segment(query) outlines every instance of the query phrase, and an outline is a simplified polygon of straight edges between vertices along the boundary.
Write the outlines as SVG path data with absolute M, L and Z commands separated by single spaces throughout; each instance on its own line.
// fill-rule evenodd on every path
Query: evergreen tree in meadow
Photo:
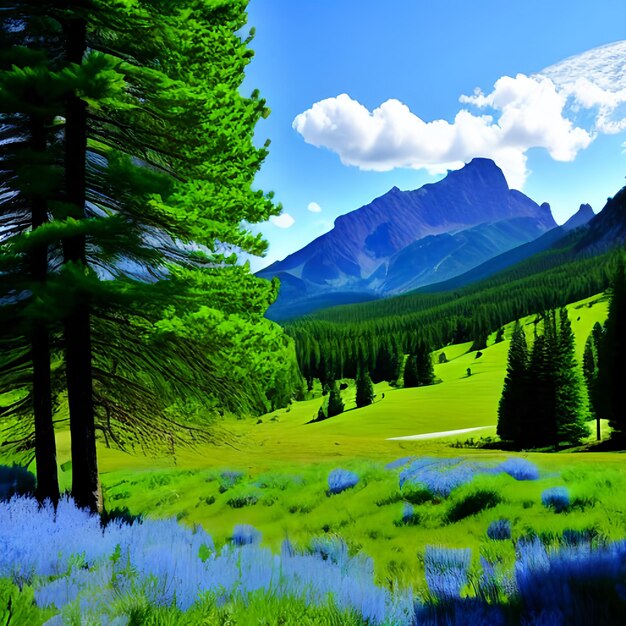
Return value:
M 345 407 L 341 397 L 341 394 L 337 386 L 336 381 L 333 380 L 330 384 L 328 403 L 327 415 L 329 418 L 337 415 L 343 412 Z
M 3 253 L 33 260 L 28 267 L 43 267 L 32 251 L 48 261 L 45 274 L 33 271 L 30 292 L 41 310 L 53 312 L 56 318 L 40 327 L 47 332 L 56 327 L 63 330 L 65 383 L 69 408 L 73 467 L 72 492 L 79 506 L 98 508 L 98 474 L 95 439 L 97 425 L 118 444 L 112 425 L 158 442 L 186 408 L 179 400 L 189 395 L 195 401 L 186 415 L 194 416 L 204 397 L 237 398 L 237 382 L 245 395 L 263 395 L 262 383 L 271 389 L 270 403 L 284 402 L 289 387 L 276 379 L 272 369 L 296 375 L 288 357 L 288 371 L 265 358 L 265 348 L 257 360 L 248 355 L 256 349 L 250 337 L 263 342 L 271 351 L 282 342 L 280 331 L 261 319 L 277 288 L 250 275 L 248 267 L 236 265 L 232 249 L 259 255 L 266 244 L 241 225 L 261 221 L 278 212 L 269 195 L 252 189 L 252 180 L 266 154 L 251 142 L 256 121 L 268 111 L 256 93 L 244 98 L 238 90 L 251 54 L 240 34 L 245 21 L 245 0 L 221 4 L 206 1 L 138 3 L 90 0 L 70 6 L 17 2 L 3 10 L 5 32 L 23 34 L 35 49 L 26 72 L 4 71 L 0 114 L 44 120 L 44 140 L 33 124 L 30 149 L 37 163 L 55 164 L 54 190 L 26 195 L 22 192 L 42 175 L 32 166 L 27 180 L 12 180 L 4 199 L 13 229 L 3 231 Z M 48 102 L 42 108 L 30 91 L 21 103 L 6 105 L 11 72 L 40 90 L 33 76 L 48 88 Z M 39 223 L 32 222 L 34 202 L 14 218 L 9 205 L 19 195 L 26 203 L 37 197 L 48 200 L 47 208 L 39 201 Z M 22 333 L 24 346 L 33 340 L 19 310 L 12 341 Z M 35 375 L 33 397 L 51 397 L 42 378 Z M 3 68 L 13 68 L 19 50 L 15 45 L 7 54 Z M 5 140 L 24 136 L 22 130 L 4 124 Z M 220 357 L 226 344 L 237 353 L 233 363 Z M 47 19 L 47 28 L 36 37 L 30 24 Z M 14 288 L 0 294 L 17 311 Z M 42 364 L 48 358 L 43 349 L 30 354 Z M 288 353 L 294 348 L 285 342 L 279 350 Z
M 559 313 L 559 322 L 556 352 L 554 360 L 556 372 L 556 395 L 555 400 L 556 444 L 563 443 L 575 445 L 590 434 L 586 421 L 586 412 L 584 404 L 583 389 L 577 362 L 575 356 L 575 340 L 566 308 L 562 308 Z
M 48 285 L 49 241 L 33 236 L 49 222 L 50 201 L 58 197 L 61 184 L 59 162 L 60 147 L 59 132 L 54 120 L 63 110 L 63 100 L 67 79 L 58 72 L 59 33 L 46 18 L 33 18 L 19 22 L 5 19 L 0 24 L 0 179 L 0 303 L 0 388 L 3 393 L 13 392 L 0 410 L 0 417 L 12 424 L 11 435 L 17 448 L 34 447 L 37 473 L 37 495 L 40 500 L 49 499 L 56 504 L 59 497 L 53 418 L 53 410 L 58 394 L 54 389 L 57 372 L 51 370 L 54 354 L 53 343 L 59 330 L 50 311 L 42 305 Z M 50 42 L 50 50 L 39 50 L 35 42 L 46 34 Z M 8 245 L 17 238 L 21 239 L 21 245 Z
M 403 355 L 401 350 L 394 338 L 390 341 L 385 341 L 379 348 L 376 358 L 376 365 L 372 375 L 372 379 L 375 383 L 387 381 L 393 384 L 398 380 L 402 365 Z
M 566 309 L 561 309 L 558 322 L 554 309 L 542 314 L 535 327 L 535 337 L 529 355 L 522 329 L 516 324 L 511 341 L 504 389 L 499 406 L 498 433 L 501 438 L 511 440 L 521 447 L 534 447 L 555 446 L 561 443 L 578 444 L 588 433 L 582 387 L 574 350 L 574 337 Z
M 626 352 L 626 280 L 623 260 L 620 255 L 613 277 L 608 314 L 605 326 L 605 331 L 600 342 L 598 358 L 598 394 L 601 398 L 601 407 L 602 417 L 608 419 L 613 430 L 612 437 L 623 445 L 626 440 L 626 412 L 624 398 L 624 391 L 626 387 L 626 369 L 624 365 L 624 356 Z
M 522 431 L 525 427 L 525 422 L 528 415 L 525 407 L 528 400 L 528 386 L 527 382 L 528 368 L 528 352 L 525 332 L 519 322 L 515 323 L 508 354 L 507 370 L 503 390 L 498 409 L 497 435 L 502 439 L 518 442 L 520 440 Z
M 419 358 L 415 355 L 408 355 L 405 363 L 404 370 L 404 388 L 410 388 L 419 386 L 420 382 L 420 378 L 418 370 L 418 364 L 417 359 Z
M 519 442 L 524 447 L 541 447 L 553 445 L 557 442 L 556 407 L 557 377 L 557 335 L 556 320 L 554 311 L 548 311 L 541 315 L 535 327 L 535 337 L 529 358 L 529 363 L 527 371 L 527 397 L 525 410 L 528 414 L 528 418 L 520 434 Z
M 364 368 L 359 368 L 356 379 L 356 406 L 359 408 L 372 404 L 374 400 L 374 388 L 368 371 Z
M 598 394 L 598 347 L 593 330 L 586 340 L 583 356 L 582 368 L 583 372 L 583 377 L 586 385 L 589 404 L 589 409 L 591 414 L 596 420 L 596 437 L 599 442 L 601 438 L 600 405 Z
M 430 349 L 427 344 L 423 342 L 419 342 L 416 353 L 416 364 L 418 383 L 419 386 L 433 385 L 434 381 L 434 368 L 430 352 Z

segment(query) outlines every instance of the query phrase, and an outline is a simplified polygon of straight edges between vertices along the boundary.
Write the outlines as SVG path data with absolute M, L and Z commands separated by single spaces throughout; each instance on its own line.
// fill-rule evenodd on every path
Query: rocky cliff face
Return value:
M 442 180 L 413 191 L 402 191 L 395 187 L 369 204 L 336 219 L 334 228 L 297 252 L 258 273 L 267 278 L 278 276 L 284 285 L 279 298 L 281 302 L 335 292 L 351 292 L 378 294 L 396 293 L 463 273 L 489 258 L 535 238 L 556 226 L 548 205 L 539 205 L 519 191 L 509 189 L 505 177 L 495 163 L 488 159 L 476 158 L 460 170 L 451 172 Z

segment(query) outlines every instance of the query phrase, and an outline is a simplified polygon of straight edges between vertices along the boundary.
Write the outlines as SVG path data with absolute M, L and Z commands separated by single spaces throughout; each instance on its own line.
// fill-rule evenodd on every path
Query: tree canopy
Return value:
M 236 264 L 238 251 L 260 255 L 267 244 L 247 226 L 281 212 L 270 195 L 252 188 L 253 179 L 268 151 L 253 144 L 254 125 L 269 111 L 257 92 L 244 97 L 239 90 L 252 52 L 244 32 L 247 1 L 186 0 L 182 2 L 85 0 L 77 3 L 34 3 L 24 0 L 3 8 L 2 35 L 6 44 L 0 64 L 0 114 L 3 120 L 0 271 L 3 330 L 2 391 L 13 391 L 12 401 L 3 409 L 5 426 L 14 433 L 9 442 L 19 449 L 29 448 L 46 431 L 49 443 L 35 446 L 37 455 L 46 451 L 48 467 L 55 470 L 51 417 L 69 411 L 74 475 L 73 494 L 80 506 L 97 507 L 96 428 L 102 430 L 109 444 L 151 446 L 165 440 L 189 442 L 206 435 L 210 416 L 222 410 L 262 411 L 288 403 L 298 373 L 291 340 L 261 316 L 275 297 L 277 286 L 251 276 L 247 265 Z M 35 441 L 30 436 L 33 411 L 35 416 Z

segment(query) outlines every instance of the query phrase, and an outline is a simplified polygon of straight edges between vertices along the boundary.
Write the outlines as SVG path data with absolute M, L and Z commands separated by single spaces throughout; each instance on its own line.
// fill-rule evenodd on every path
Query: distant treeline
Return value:
M 606 290 L 615 264 L 615 252 L 580 259 L 566 260 L 569 255 L 566 249 L 538 256 L 494 277 L 456 291 L 430 294 L 416 293 L 374 302 L 333 308 L 286 324 L 286 332 L 295 339 L 298 362 L 304 378 L 336 379 L 355 376 L 360 366 L 373 373 L 372 379 L 388 380 L 379 365 L 388 360 L 388 354 L 414 354 L 421 341 L 436 350 L 453 343 L 472 341 L 477 349 L 483 347 L 488 335 L 513 320 L 535 313 L 558 308 Z

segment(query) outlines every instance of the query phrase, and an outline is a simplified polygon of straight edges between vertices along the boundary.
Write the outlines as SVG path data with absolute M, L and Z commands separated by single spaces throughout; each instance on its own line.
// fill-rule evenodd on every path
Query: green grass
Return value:
M 514 539 L 529 533 L 555 537 L 565 529 L 591 529 L 599 536 L 616 539 L 626 536 L 626 502 L 622 496 L 626 483 L 626 466 L 623 455 L 597 452 L 524 455 L 542 468 L 542 478 L 535 482 L 521 483 L 507 476 L 479 476 L 471 485 L 458 488 L 447 498 L 433 498 L 398 488 L 398 472 L 383 469 L 386 462 L 405 456 L 465 456 L 495 463 L 511 455 L 499 451 L 469 448 L 455 450 L 451 445 L 469 438 L 470 434 L 418 441 L 388 441 L 395 437 L 483 426 L 489 427 L 472 436 L 494 435 L 512 325 L 506 326 L 505 341 L 494 345 L 494 334 L 479 359 L 467 343 L 443 348 L 449 362 L 438 364 L 439 349 L 434 353 L 435 373 L 442 383 L 415 389 L 395 389 L 386 383 L 376 385 L 376 403 L 361 409 L 355 409 L 353 380 L 342 394 L 347 409 L 343 414 L 319 423 L 307 424 L 317 413 L 322 397 L 303 401 L 256 419 L 228 419 L 221 425 L 231 444 L 176 450 L 174 457 L 151 458 L 99 447 L 99 463 L 107 508 L 128 508 L 131 513 L 165 517 L 174 516 L 187 524 L 201 523 L 219 544 L 228 540 L 235 524 L 251 524 L 263 532 L 263 543 L 277 550 L 285 537 L 304 548 L 317 535 L 343 536 L 353 553 L 361 550 L 374 558 L 377 576 L 384 583 L 394 579 L 423 586 L 422 557 L 426 544 L 473 548 L 476 561 L 482 551 L 501 551 L 504 562 L 513 558 L 511 542 L 494 542 L 486 538 L 487 527 L 494 519 L 511 519 Z M 579 359 L 593 324 L 606 318 L 607 299 L 596 297 L 569 306 Z M 569 512 L 557 515 L 546 511 L 541 504 L 541 491 L 557 484 L 569 487 L 573 505 Z M 361 477 L 357 486 L 333 497 L 326 494 L 328 473 L 339 466 L 354 471 Z M 65 466 L 70 457 L 69 432 L 60 431 L 57 438 L 59 463 Z M 406 525 L 401 523 L 404 501 L 413 501 L 418 525 Z M 224 470 L 241 470 L 241 479 L 231 484 L 221 475 Z M 70 471 L 60 472 L 62 488 L 70 488 Z M 523 321 L 532 339 L 532 317 Z

